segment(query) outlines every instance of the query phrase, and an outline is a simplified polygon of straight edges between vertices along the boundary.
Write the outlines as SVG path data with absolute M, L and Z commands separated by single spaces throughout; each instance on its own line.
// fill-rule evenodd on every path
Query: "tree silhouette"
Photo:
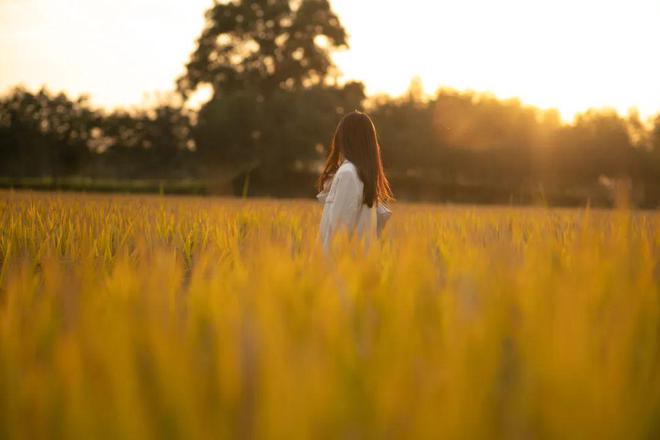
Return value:
M 191 173 L 192 148 L 194 144 L 190 137 L 191 127 L 190 117 L 183 109 L 164 103 L 151 110 L 134 112 L 116 111 L 106 116 L 99 132 L 93 134 L 92 147 L 98 145 L 105 155 L 101 160 L 104 164 L 100 172 L 112 176 L 128 176 L 132 178 L 149 177 L 155 178 L 186 177 Z
M 23 88 L 16 88 L 12 93 L 0 101 L 0 172 L 4 175 L 19 177 L 31 177 L 46 176 L 57 178 L 62 176 L 78 174 L 89 153 L 88 142 L 90 130 L 99 123 L 97 116 L 89 107 L 85 97 L 73 101 L 63 94 L 53 95 L 44 89 L 32 94 Z
M 341 86 L 324 84 L 288 89 L 276 89 L 267 96 L 252 87 L 217 96 L 195 114 L 174 102 L 162 102 L 143 110 L 103 112 L 91 107 L 85 98 L 75 99 L 43 90 L 33 93 L 19 87 L 0 99 L 0 186 L 45 177 L 46 185 L 67 185 L 66 180 L 88 182 L 77 177 L 90 177 L 103 184 L 102 179 L 168 179 L 213 178 L 211 190 L 233 191 L 238 195 L 249 186 L 249 195 L 312 196 L 316 171 L 337 123 L 345 112 L 361 108 L 365 97 L 362 83 L 349 83 Z M 497 203 L 542 201 L 551 204 L 584 204 L 588 200 L 596 206 L 611 203 L 609 186 L 628 181 L 634 205 L 657 208 L 660 200 L 660 116 L 644 122 L 633 112 L 624 117 L 611 110 L 591 110 L 581 114 L 571 123 L 561 123 L 556 112 L 539 110 L 514 100 L 499 100 L 489 95 L 442 89 L 434 97 L 421 96 L 415 83 L 409 93 L 400 98 L 381 96 L 367 102 L 379 132 L 385 165 L 400 200 L 413 199 Z
M 347 46 L 346 33 L 327 0 L 241 0 L 227 3 L 217 3 L 207 11 L 205 27 L 197 42 L 197 47 L 186 67 L 186 72 L 178 81 L 178 88 L 185 96 L 194 91 L 199 84 L 206 83 L 213 87 L 215 95 L 226 94 L 241 90 L 252 89 L 267 95 L 278 89 L 290 90 L 321 83 L 332 68 L 329 52 L 337 48 Z
M 293 168 L 306 168 L 318 156 L 317 147 L 326 143 L 339 115 L 346 109 L 360 108 L 364 96 L 363 85 L 356 83 L 339 86 L 328 80 L 335 71 L 330 55 L 333 50 L 347 46 L 346 33 L 327 0 L 241 0 L 216 4 L 206 12 L 207 22 L 184 73 L 178 82 L 179 91 L 186 97 L 201 84 L 211 84 L 215 95 L 200 110 L 192 135 L 206 175 L 225 180 L 242 174 L 255 172 L 271 182 L 284 182 Z
M 611 110 L 601 111 L 592 110 L 577 116 L 573 125 L 565 127 L 561 130 L 556 140 L 556 153 L 555 160 L 557 171 L 562 175 L 563 179 L 571 182 L 595 180 L 601 175 L 612 177 L 630 176 L 634 172 L 636 152 L 633 148 L 627 121 Z
M 360 108 L 365 95 L 362 83 L 349 83 L 342 87 L 332 87 L 320 85 L 293 91 L 276 90 L 266 99 L 261 99 L 258 92 L 248 90 L 236 92 L 210 102 L 201 109 L 198 118 L 198 123 L 193 132 L 198 153 L 208 173 L 215 175 L 218 168 L 235 175 L 259 168 L 261 174 L 280 181 L 286 179 L 286 173 L 297 167 L 308 169 L 313 162 L 320 159 L 319 150 L 328 144 L 337 122 L 344 112 Z
M 651 148 L 655 151 L 660 155 L 660 114 L 655 117 L 651 137 Z

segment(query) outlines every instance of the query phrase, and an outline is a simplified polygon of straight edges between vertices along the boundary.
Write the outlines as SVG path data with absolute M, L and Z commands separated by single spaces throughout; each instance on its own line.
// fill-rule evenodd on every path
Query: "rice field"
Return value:
M 187 197 L 121 196 L 0 192 L 0 438 L 143 439 L 155 438 L 364 439 L 376 438 L 647 439 L 660 437 L 660 214 L 651 211 L 457 207 L 397 204 L 380 244 L 365 251 L 340 237 L 330 257 L 323 254 L 316 240 L 321 207 L 306 201 L 231 200 Z

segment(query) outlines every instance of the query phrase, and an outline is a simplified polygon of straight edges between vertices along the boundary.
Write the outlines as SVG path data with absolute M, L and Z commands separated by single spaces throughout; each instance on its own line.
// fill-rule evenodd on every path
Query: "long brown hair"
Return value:
M 367 114 L 357 111 L 353 111 L 342 118 L 338 125 L 332 140 L 328 157 L 323 171 L 317 182 L 318 190 L 322 191 L 325 183 L 340 167 L 343 159 L 347 159 L 355 165 L 359 176 L 364 185 L 363 196 L 363 203 L 370 207 L 376 202 L 385 202 L 394 200 L 389 183 L 383 169 L 380 149 L 374 124 Z

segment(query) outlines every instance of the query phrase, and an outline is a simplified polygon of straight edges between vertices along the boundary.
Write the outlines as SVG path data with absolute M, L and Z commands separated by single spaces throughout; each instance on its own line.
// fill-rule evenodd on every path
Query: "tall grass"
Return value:
M 379 245 L 365 252 L 339 240 L 331 258 L 324 256 L 315 240 L 320 208 L 308 202 L 235 201 L 187 198 L 54 195 L 0 192 L 0 438 L 598 438 L 657 438 L 660 434 L 660 215 L 650 212 L 628 212 L 399 206 Z

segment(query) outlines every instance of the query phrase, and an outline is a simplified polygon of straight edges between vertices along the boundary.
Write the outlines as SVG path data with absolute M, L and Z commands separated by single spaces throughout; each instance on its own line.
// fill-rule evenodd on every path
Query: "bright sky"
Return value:
M 502 98 L 519 97 L 525 102 L 545 108 L 556 107 L 566 119 L 587 108 L 610 106 L 625 114 L 630 107 L 637 107 L 644 116 L 660 112 L 660 59 L 657 45 L 660 41 L 660 0 L 405 0 L 333 0 L 333 5 L 351 36 L 351 49 L 334 57 L 346 79 L 359 79 L 366 83 L 369 93 L 401 94 L 414 76 L 420 76 L 428 93 L 441 86 L 491 92 Z M 212 4 L 212 0 L 0 0 L 0 92 L 20 83 L 34 89 L 45 83 L 53 91 L 63 90 L 73 94 L 90 93 L 93 103 L 109 107 L 139 105 L 156 92 L 172 91 L 175 78 L 180 74 L 203 24 L 203 12 Z

